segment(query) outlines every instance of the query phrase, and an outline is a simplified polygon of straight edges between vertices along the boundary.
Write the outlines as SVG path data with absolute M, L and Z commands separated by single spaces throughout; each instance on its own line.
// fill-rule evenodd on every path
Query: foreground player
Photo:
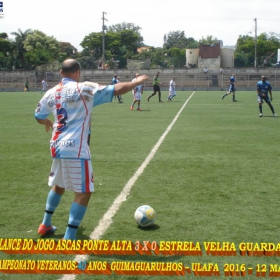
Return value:
M 63 77 L 61 83 L 46 92 L 40 101 L 35 112 L 35 117 L 39 124 L 44 125 L 47 132 L 53 129 L 50 145 L 50 149 L 53 160 L 48 184 L 52 188 L 49 193 L 47 198 L 45 212 L 42 223 L 38 229 L 38 233 L 42 236 L 53 232 L 57 229 L 51 222 L 52 216 L 58 205 L 65 190 L 69 190 L 74 191 L 75 195 L 74 201 L 71 206 L 68 223 L 64 237 L 67 241 L 76 239 L 76 233 L 86 211 L 91 194 L 94 190 L 93 175 L 90 150 L 87 142 L 88 138 L 88 134 L 89 124 L 93 107 L 107 102 L 111 102 L 114 95 L 121 95 L 131 90 L 149 78 L 145 74 L 133 82 L 122 83 L 106 86 L 101 86 L 95 83 L 89 82 L 79 83 L 80 74 L 81 68 L 79 62 L 73 59 L 67 59 L 62 64 L 62 68 L 60 72 Z M 54 115 L 54 123 L 47 118 L 51 113 Z
M 274 117 L 278 116 L 275 113 L 274 108 L 271 103 L 272 99 L 273 101 L 272 94 L 272 88 L 269 82 L 268 83 L 265 76 L 262 76 L 260 81 L 257 84 L 258 100 L 259 106 L 259 110 L 260 112 L 259 117 L 262 117 L 263 115 L 262 110 L 262 106 L 263 100 L 267 103 L 270 108 L 272 112 Z M 270 97 L 269 99 L 268 93 L 269 92 Z
M 230 83 L 229 88 L 227 93 L 222 96 L 222 100 L 223 99 L 228 95 L 232 93 L 233 102 L 234 102 L 238 101 L 235 98 L 235 82 L 236 84 L 235 74 L 232 74 L 232 75 L 229 80 Z

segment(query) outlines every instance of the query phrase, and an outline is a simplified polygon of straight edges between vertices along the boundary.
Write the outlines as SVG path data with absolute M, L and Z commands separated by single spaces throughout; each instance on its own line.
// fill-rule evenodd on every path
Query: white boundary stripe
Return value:
M 105 232 L 109 227 L 112 222 L 112 219 L 117 212 L 121 205 L 127 198 L 134 184 L 139 177 L 150 162 L 167 135 L 179 117 L 181 113 L 193 95 L 195 94 L 195 90 L 186 101 L 173 120 L 151 151 L 145 160 L 135 173 L 129 180 L 117 198 L 116 198 L 111 206 L 100 221 L 98 225 L 92 233 L 91 232 L 90 238 L 94 240 L 98 240 Z M 74 261 L 84 261 L 88 259 L 88 255 L 76 255 Z M 69 275 L 65 274 L 60 280 L 74 280 L 76 277 L 76 275 Z

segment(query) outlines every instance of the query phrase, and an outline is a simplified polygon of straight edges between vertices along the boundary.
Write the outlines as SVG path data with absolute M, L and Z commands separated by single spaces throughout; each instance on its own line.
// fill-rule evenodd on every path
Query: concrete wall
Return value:
M 180 90 L 225 90 L 228 88 L 229 80 L 230 76 L 235 73 L 237 82 L 236 84 L 237 90 L 256 90 L 256 85 L 262 75 L 266 75 L 274 90 L 279 89 L 280 87 L 280 68 L 252 68 L 244 69 L 224 68 L 224 72 L 220 73 L 218 69 L 209 69 L 207 74 L 203 73 L 203 69 L 195 68 L 191 69 L 155 69 L 143 70 L 137 71 L 141 74 L 149 75 L 150 80 L 145 83 L 145 90 L 150 91 L 152 88 L 152 79 L 158 70 L 160 73 L 159 78 L 162 85 L 162 90 L 168 90 L 169 83 L 172 77 L 175 77 L 177 91 Z M 10 71 L 6 72 L 0 71 L 0 90 L 5 91 L 23 91 L 25 82 L 28 77 L 31 91 L 41 91 L 41 82 L 43 78 L 45 78 L 50 88 L 58 84 L 61 78 L 59 71 L 49 72 L 37 72 L 32 71 L 28 72 L 22 72 Z M 109 85 L 114 74 L 115 73 L 120 76 L 120 82 L 130 81 L 134 78 L 135 71 L 125 70 L 119 70 L 115 71 L 111 70 L 89 70 L 81 72 L 81 81 L 89 80 L 95 82 L 105 85 Z
M 198 62 L 198 67 L 201 68 L 207 68 L 208 70 L 211 69 L 215 70 L 216 69 L 220 69 L 221 65 L 221 61 L 220 56 L 217 58 L 201 58 L 199 55 Z
M 231 48 L 221 48 L 221 67 L 224 68 L 233 68 L 234 66 L 234 52 L 235 50 Z
M 193 64 L 191 65 L 196 65 L 196 66 L 198 65 L 199 49 L 186 49 L 186 65 Z
M 219 58 L 203 59 L 199 56 L 199 49 L 186 49 L 186 63 L 194 64 L 198 67 L 201 68 L 205 68 L 220 69 L 221 66 L 223 68 L 234 67 L 234 51 L 236 51 L 232 48 L 223 47 L 222 49 L 221 47 L 221 55 Z

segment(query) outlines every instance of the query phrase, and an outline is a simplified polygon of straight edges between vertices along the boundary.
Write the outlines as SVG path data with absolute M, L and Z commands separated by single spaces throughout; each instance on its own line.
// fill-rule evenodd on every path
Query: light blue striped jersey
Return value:
M 54 116 L 54 120 L 52 137 L 50 143 L 51 156 L 54 158 L 63 158 L 74 159 L 78 158 L 83 159 L 90 159 L 91 157 L 90 150 L 87 141 L 91 115 L 93 107 L 105 103 L 111 102 L 114 94 L 114 85 L 105 86 L 101 86 L 96 83 L 88 82 L 78 83 L 71 79 L 63 78 L 60 84 L 46 92 L 46 93 L 40 101 L 35 111 L 35 118 L 40 119 L 45 119 L 52 113 Z

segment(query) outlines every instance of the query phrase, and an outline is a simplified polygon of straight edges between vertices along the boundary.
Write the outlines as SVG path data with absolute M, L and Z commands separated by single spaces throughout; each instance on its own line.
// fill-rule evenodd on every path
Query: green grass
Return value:
M 279 127 L 280 117 L 274 118 L 268 106 L 264 103 L 263 108 L 264 118 L 259 118 L 258 104 L 255 92 L 237 92 L 237 102 L 233 103 L 230 95 L 221 101 L 222 92 L 211 92 L 207 91 L 194 94 L 149 164 L 135 183 L 127 199 L 113 218 L 113 222 L 101 238 L 110 240 L 153 241 L 180 241 L 199 242 L 203 249 L 203 242 L 231 242 L 237 246 L 242 242 L 271 242 L 277 244 L 279 240 L 280 213 L 279 206 L 280 189 L 279 168 Z M 91 233 L 128 181 L 138 169 L 192 92 L 178 92 L 173 102 L 158 104 L 156 96 L 147 103 L 148 92 L 144 93 L 142 104 L 142 113 L 128 109 L 133 97 L 130 93 L 124 96 L 124 104 L 113 103 L 96 107 L 93 112 L 92 121 L 91 151 L 95 178 L 95 190 L 78 233 L 79 239 L 88 239 Z M 33 113 L 37 104 L 41 97 L 40 93 L 6 93 L 0 92 L 1 137 L 0 142 L 0 175 L 1 181 L 0 206 L 0 238 L 19 238 L 38 239 L 37 229 L 42 219 L 48 190 L 47 181 L 51 163 L 48 143 L 51 136 L 34 120 Z M 221 275 L 220 279 L 224 277 L 223 268 L 226 263 L 243 264 L 254 269 L 253 275 L 241 279 L 256 279 L 256 264 L 279 264 L 279 257 L 244 257 L 238 256 L 224 257 L 208 256 L 204 251 L 202 256 L 93 256 L 89 256 L 88 261 L 100 260 L 110 263 L 114 261 L 176 262 L 189 266 L 193 263 L 218 263 Z M 62 238 L 67 224 L 70 205 L 73 199 L 73 193 L 67 191 L 53 217 L 53 223 L 59 228 L 52 238 L 58 240 Z M 133 218 L 135 209 L 142 204 L 149 204 L 156 210 L 157 216 L 156 226 L 143 230 L 138 227 Z M 63 260 L 73 260 L 75 255 L 8 255 L 0 252 L 0 259 Z M 59 279 L 60 275 L 9 275 L 0 273 L 0 279 Z M 76 280 L 91 279 L 135 279 L 139 276 L 118 276 L 114 272 L 111 276 L 93 275 L 77 275 Z M 280 97 L 275 93 L 273 103 L 276 113 L 280 112 Z M 157 276 L 141 276 L 144 279 L 170 279 L 179 277 Z M 186 276 L 191 279 L 198 278 L 191 274 Z M 162 96 L 167 97 L 167 91 Z

